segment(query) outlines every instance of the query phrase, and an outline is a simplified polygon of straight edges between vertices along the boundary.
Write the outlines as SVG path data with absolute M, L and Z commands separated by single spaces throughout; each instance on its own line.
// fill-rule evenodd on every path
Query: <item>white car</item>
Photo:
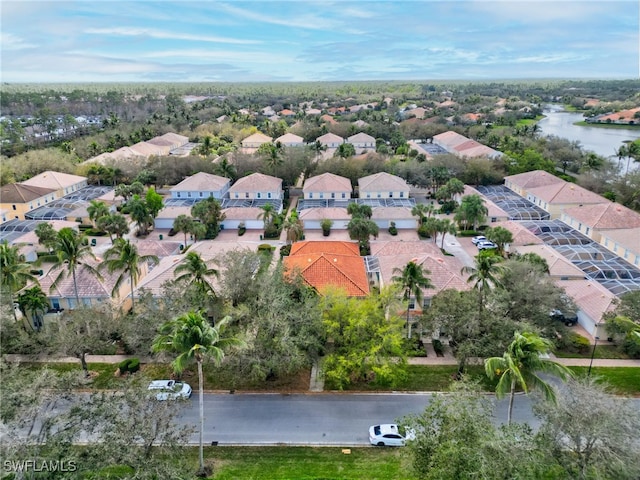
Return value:
M 186 399 L 190 398 L 192 391 L 191 386 L 186 383 L 181 382 L 177 382 L 173 380 L 155 380 L 150 383 L 148 390 L 156 392 L 156 399 L 160 401 L 180 399 Z
M 476 236 L 471 239 L 473 240 L 471 240 L 474 245 L 479 245 L 477 244 L 484 241 L 488 241 L 486 237 L 481 235 L 482 236 Z
M 496 249 L 498 245 L 490 241 L 481 241 L 476 245 L 479 250 L 492 249 Z
M 382 424 L 369 427 L 369 440 L 372 445 L 379 446 L 404 446 L 406 441 L 415 439 L 415 433 L 411 430 L 403 431 L 405 430 L 395 424 Z

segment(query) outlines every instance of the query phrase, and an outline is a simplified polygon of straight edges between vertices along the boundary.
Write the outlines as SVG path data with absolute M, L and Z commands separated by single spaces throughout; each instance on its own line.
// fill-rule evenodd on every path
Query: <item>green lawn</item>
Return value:
M 366 480 L 403 479 L 410 480 L 416 478 L 411 474 L 410 461 L 401 449 L 379 448 L 350 448 L 350 454 L 343 454 L 341 448 L 325 447 L 208 447 L 205 451 L 205 461 L 214 468 L 213 480 L 283 480 L 287 479 L 304 480 Z M 196 459 L 197 452 L 195 448 L 192 453 Z
M 594 358 L 601 359 L 629 359 L 629 357 L 617 347 L 613 345 L 598 345 L 596 348 Z M 560 358 L 590 358 L 593 352 L 591 347 L 582 352 L 555 351 L 554 354 Z
M 583 126 L 603 128 L 621 129 L 640 129 L 640 124 L 635 124 L 631 125 L 627 124 L 623 125 L 619 124 L 597 123 L 591 123 L 584 121 L 574 122 L 574 125 Z
M 640 368 L 636 367 L 593 367 L 591 370 L 591 375 L 600 378 L 604 382 L 611 386 L 612 390 L 616 393 L 621 395 L 640 396 Z M 588 371 L 588 367 L 568 367 L 579 375 L 587 376 Z

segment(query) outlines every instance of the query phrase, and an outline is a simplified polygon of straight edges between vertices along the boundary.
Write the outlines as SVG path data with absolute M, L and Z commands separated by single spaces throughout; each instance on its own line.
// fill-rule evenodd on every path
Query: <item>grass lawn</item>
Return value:
M 622 395 L 636 396 L 640 396 L 640 368 L 636 367 L 593 367 L 591 370 L 591 376 L 598 377 L 604 382 L 611 386 L 614 393 Z M 586 376 L 588 372 L 588 367 L 568 367 L 579 375 Z
M 205 462 L 213 466 L 214 472 L 210 478 L 217 480 L 278 480 L 282 479 L 311 480 L 364 480 L 403 479 L 410 480 L 417 478 L 411 475 L 410 461 L 402 449 L 380 448 L 350 448 L 351 454 L 343 454 L 341 448 L 325 447 L 207 447 L 205 451 Z M 197 466 L 197 449 L 193 449 L 194 462 Z
M 613 345 L 598 345 L 596 348 L 594 358 L 599 359 L 629 359 L 629 356 L 622 352 L 621 352 L 619 348 Z M 592 349 L 591 347 L 582 352 L 577 352 L 555 351 L 554 354 L 560 358 L 590 358 L 592 354 Z

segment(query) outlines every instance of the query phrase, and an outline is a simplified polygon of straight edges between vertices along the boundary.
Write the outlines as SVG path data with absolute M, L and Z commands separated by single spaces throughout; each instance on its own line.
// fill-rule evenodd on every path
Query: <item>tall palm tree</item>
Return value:
M 79 268 L 90 272 L 100 278 L 102 277 L 97 270 L 86 261 L 89 259 L 98 261 L 91 249 L 85 241 L 85 236 L 68 227 L 65 227 L 59 230 L 52 249 L 54 253 L 40 258 L 38 263 L 45 262 L 53 262 L 53 269 L 60 268 L 60 271 L 49 289 L 55 289 L 63 279 L 70 275 L 72 276 L 76 301 L 78 306 L 80 304 L 77 281 L 77 272 Z
M 267 203 L 259 208 L 262 210 L 257 217 L 258 220 L 263 219 L 265 230 L 268 225 L 272 223 L 277 213 L 274 205 L 270 203 Z
M 202 293 L 215 295 L 215 290 L 207 277 L 218 277 L 219 273 L 216 269 L 209 267 L 208 263 L 196 252 L 188 252 L 181 263 L 177 266 L 174 272 L 176 282 L 187 282 L 196 285 Z
M 287 243 L 293 243 L 300 240 L 303 236 L 304 232 L 304 226 L 303 221 L 296 217 L 292 216 L 284 222 L 283 227 L 286 231 Z
M 118 293 L 120 287 L 127 277 L 130 277 L 131 290 L 130 294 L 132 303 L 130 312 L 134 312 L 134 290 L 140 278 L 141 271 L 140 264 L 147 262 L 157 264 L 160 259 L 154 255 L 139 255 L 137 247 L 127 239 L 117 239 L 114 243 L 112 247 L 105 252 L 104 259 L 99 269 L 105 269 L 110 273 L 117 271 L 121 271 L 114 285 L 111 295 L 115 297 Z
M 400 286 L 404 290 L 403 299 L 407 301 L 406 323 L 407 331 L 407 338 L 411 338 L 410 323 L 410 301 L 412 294 L 415 298 L 415 306 L 421 305 L 423 298 L 423 289 L 433 288 L 433 285 L 427 276 L 430 272 L 414 261 L 409 261 L 404 268 L 394 268 L 393 273 L 398 275 L 392 277 L 392 281 Z
M 15 310 L 13 307 L 13 297 L 16 292 L 28 283 L 33 282 L 38 283 L 37 277 L 31 273 L 32 268 L 30 264 L 26 263 L 24 255 L 20 254 L 18 246 L 10 246 L 5 239 L 0 244 L 0 271 L 1 275 L 0 282 L 2 289 L 8 293 L 15 321 L 17 318 Z
M 199 407 L 200 417 L 199 440 L 199 458 L 200 472 L 204 473 L 203 441 L 204 419 L 204 406 L 203 402 L 204 380 L 202 367 L 204 362 L 211 359 L 216 366 L 220 365 L 225 355 L 225 350 L 230 347 L 242 345 L 241 341 L 232 337 L 222 337 L 222 333 L 230 321 L 230 317 L 226 317 L 219 321 L 215 327 L 210 325 L 200 312 L 191 311 L 168 322 L 161 326 L 160 331 L 153 344 L 152 348 L 154 352 L 166 352 L 178 354 L 172 364 L 176 373 L 181 374 L 188 365 L 194 362 L 197 364 L 199 384 Z
M 506 270 L 500 263 L 502 259 L 492 253 L 488 252 L 481 252 L 476 256 L 475 263 L 475 267 L 464 266 L 461 270 L 461 274 L 469 274 L 467 281 L 473 284 L 474 288 L 479 291 L 479 310 L 482 312 L 484 301 L 485 292 L 493 286 L 500 287 L 501 283 L 498 277 Z
M 411 213 L 412 215 L 418 217 L 418 224 L 421 225 L 424 223 L 425 219 L 429 218 L 434 212 L 436 210 L 432 204 L 417 204 L 412 208 Z
M 32 288 L 26 289 L 18 296 L 18 303 L 24 314 L 31 313 L 32 319 L 32 326 L 39 331 L 43 325 L 43 316 L 47 311 L 49 307 L 49 303 L 46 295 L 42 290 L 38 284 Z
M 508 410 L 507 423 L 511 423 L 515 390 L 518 385 L 527 393 L 532 389 L 540 389 L 548 400 L 555 401 L 555 392 L 552 386 L 541 378 L 537 373 L 542 373 L 554 375 L 564 379 L 573 376 L 572 372 L 566 367 L 541 356 L 551 351 L 554 343 L 533 333 L 527 332 L 520 333 L 516 332 L 513 340 L 504 353 L 502 357 L 492 357 L 485 360 L 485 372 L 490 379 L 499 378 L 496 388 L 496 396 L 501 400 L 508 392 L 510 396 Z
M 95 229 L 96 225 L 96 221 L 100 218 L 109 214 L 109 208 L 104 202 L 96 200 L 91 200 L 89 205 L 87 208 L 87 212 L 92 223 Z
M 184 246 L 186 249 L 187 243 L 187 234 L 191 232 L 193 225 L 194 221 L 193 217 L 183 214 L 177 216 L 174 220 L 173 226 L 173 230 L 177 232 L 182 232 L 184 235 Z
M 454 222 L 449 219 L 440 219 L 438 223 L 438 232 L 442 234 L 441 245 L 441 249 L 444 249 L 444 244 L 445 238 L 447 234 L 454 235 L 457 233 L 457 228 Z
M 130 210 L 130 217 L 136 222 L 138 229 L 138 235 L 146 235 L 150 226 L 153 222 L 153 217 L 149 209 L 145 200 L 136 195 L 126 204 Z
M 233 164 L 229 162 L 227 158 L 223 158 L 217 165 L 217 172 L 222 176 L 234 180 L 236 176 L 236 170 Z

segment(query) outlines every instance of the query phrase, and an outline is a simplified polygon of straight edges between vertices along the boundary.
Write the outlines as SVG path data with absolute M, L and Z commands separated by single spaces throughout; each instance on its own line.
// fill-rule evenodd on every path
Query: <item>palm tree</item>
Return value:
M 430 217 L 434 213 L 435 209 L 433 204 L 417 204 L 412 208 L 411 213 L 412 215 L 418 217 L 418 224 L 421 225 L 424 223 L 425 219 Z
M 187 243 L 187 234 L 191 232 L 194 222 L 193 218 L 187 215 L 181 214 L 174 219 L 173 228 L 176 232 L 180 232 L 184 233 L 184 246 L 186 249 Z
M 570 369 L 564 366 L 541 356 L 549 352 L 554 347 L 552 342 L 533 333 L 527 332 L 520 333 L 516 332 L 513 340 L 504 353 L 502 357 L 492 357 L 485 360 L 485 372 L 490 379 L 499 378 L 496 388 L 496 395 L 500 400 L 508 393 L 510 397 L 508 409 L 507 423 L 511 423 L 516 386 L 520 386 L 526 394 L 532 389 L 542 390 L 546 398 L 551 401 L 555 401 L 555 391 L 551 385 L 538 376 L 538 372 L 557 376 L 563 379 L 574 376 Z
M 298 218 L 291 215 L 284 223 L 283 227 L 287 234 L 287 243 L 293 243 L 300 240 L 304 234 L 304 225 L 302 221 Z
M 262 219 L 264 224 L 264 228 L 266 229 L 268 225 L 272 223 L 277 213 L 273 204 L 267 203 L 259 208 L 263 211 L 257 215 L 257 219 Z
M 222 332 L 230 321 L 230 317 L 226 317 L 219 321 L 216 326 L 212 326 L 208 323 L 200 312 L 191 311 L 164 324 L 160 329 L 160 333 L 156 338 L 152 347 L 153 352 L 166 352 L 178 354 L 172 364 L 176 373 L 181 374 L 188 365 L 193 362 L 197 363 L 199 386 L 199 407 L 200 417 L 199 440 L 199 455 L 200 473 L 204 473 L 203 441 L 204 419 L 204 406 L 203 402 L 204 380 L 202 366 L 205 361 L 211 358 L 216 366 L 220 365 L 225 355 L 225 351 L 228 347 L 242 345 L 241 341 L 232 337 L 226 338 L 222 337 Z
M 442 234 L 441 249 L 444 249 L 444 243 L 446 234 L 455 235 L 457 231 L 456 225 L 451 220 L 447 219 L 440 219 L 438 223 L 438 232 Z
M 423 289 L 433 288 L 433 285 L 428 277 L 424 276 L 431 273 L 420 265 L 411 260 L 404 268 L 394 268 L 393 273 L 398 274 L 392 277 L 392 281 L 398 284 L 404 290 L 403 299 L 408 302 L 406 316 L 407 334 L 407 338 L 411 338 L 410 323 L 410 301 L 412 294 L 415 298 L 415 306 L 421 305 L 423 298 Z
M 153 222 L 153 218 L 145 201 L 135 194 L 132 199 L 127 204 L 130 210 L 131 218 L 136 222 L 138 229 L 138 235 L 146 235 L 150 226 Z
M 353 219 L 358 218 L 363 218 L 370 219 L 372 216 L 372 210 L 371 206 L 364 204 L 359 204 L 355 202 L 348 203 L 347 212 Z
M 125 234 L 129 233 L 129 225 L 125 216 L 117 212 L 113 212 L 99 218 L 97 221 L 98 228 L 109 234 L 110 239 L 112 244 L 114 240 L 113 235 L 121 239 Z
M 379 231 L 378 225 L 373 221 L 367 218 L 355 217 L 348 223 L 347 228 L 349 235 L 352 240 L 358 240 L 362 255 L 362 251 L 368 252 L 370 248 L 369 245 L 370 236 L 377 238 Z
M 58 233 L 53 248 L 53 254 L 41 257 L 38 262 L 53 262 L 52 270 L 60 267 L 60 271 L 50 288 L 51 291 L 56 288 L 62 279 L 70 275 L 72 276 L 76 301 L 78 306 L 80 303 L 77 282 L 77 274 L 78 268 L 84 269 L 100 278 L 102 277 L 97 270 L 86 261 L 89 259 L 98 261 L 91 249 L 85 241 L 85 236 L 68 227 L 63 227 Z
M 141 271 L 140 264 L 147 262 L 158 264 L 159 258 L 154 255 L 139 255 L 137 247 L 127 239 L 117 239 L 111 248 L 105 252 L 104 260 L 99 269 L 106 269 L 111 273 L 117 271 L 121 271 L 114 285 L 111 295 L 114 297 L 118 296 L 119 289 L 125 279 L 130 276 L 131 292 L 131 312 L 134 312 L 134 290 L 140 278 Z
M 15 310 L 13 307 L 13 297 L 16 291 L 23 287 L 28 283 L 33 282 L 38 283 L 36 276 L 31 273 L 32 266 L 25 262 L 25 257 L 19 251 L 19 247 L 15 246 L 10 246 L 5 239 L 0 244 L 0 270 L 1 274 L 0 283 L 2 289 L 8 293 L 15 321 L 17 318 Z
M 475 231 L 478 224 L 484 221 L 488 212 L 488 208 L 484 205 L 484 201 L 480 195 L 472 194 L 463 197 L 457 212 L 454 218 L 460 225 L 464 224 L 467 230 L 471 225 Z
M 181 263 L 177 266 L 174 272 L 174 276 L 178 275 L 175 280 L 178 282 L 187 282 L 196 285 L 202 293 L 209 293 L 215 296 L 215 290 L 207 277 L 218 277 L 219 273 L 218 270 L 209 267 L 208 263 L 196 252 L 188 252 Z
M 43 327 L 43 316 L 47 311 L 49 307 L 49 303 L 46 295 L 42 290 L 38 284 L 32 288 L 26 289 L 18 296 L 18 303 L 24 314 L 31 313 L 32 320 L 32 324 L 38 332 Z
M 223 158 L 217 166 L 218 173 L 222 176 L 233 180 L 236 176 L 236 170 L 233 164 L 230 163 L 227 158 Z
M 461 269 L 461 273 L 465 274 L 469 274 L 467 281 L 473 284 L 474 288 L 479 291 L 479 309 L 482 313 L 484 302 L 484 292 L 492 287 L 500 287 L 501 283 L 498 276 L 504 272 L 505 268 L 499 264 L 502 259 L 491 252 L 486 252 L 481 252 L 476 256 L 475 263 L 475 267 L 466 266 Z
M 109 214 L 109 208 L 104 202 L 96 200 L 91 200 L 89 206 L 87 207 L 87 211 L 89 218 L 92 222 L 94 229 L 96 226 L 96 221 L 100 218 Z

